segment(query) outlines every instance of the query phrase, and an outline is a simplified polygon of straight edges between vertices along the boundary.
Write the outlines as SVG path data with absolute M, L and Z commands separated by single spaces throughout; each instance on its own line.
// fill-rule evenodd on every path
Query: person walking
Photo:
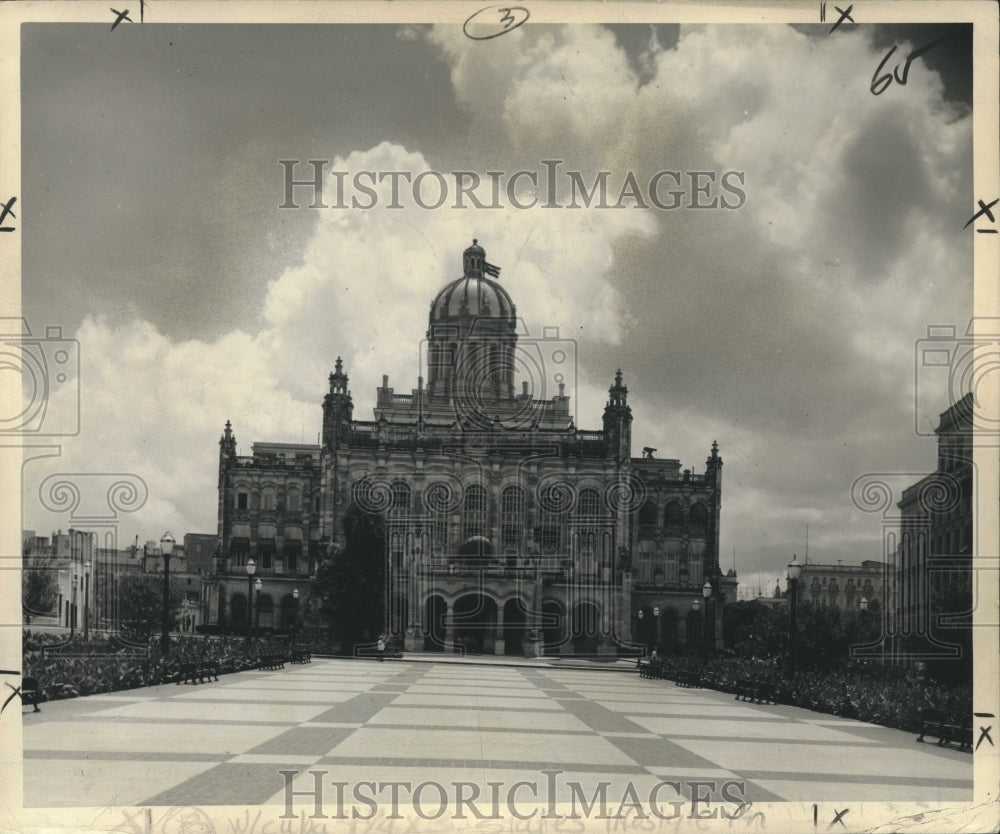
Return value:
M 378 639 L 377 648 L 378 654 L 378 658 L 379 662 L 384 662 L 385 642 L 384 635 L 380 635 Z

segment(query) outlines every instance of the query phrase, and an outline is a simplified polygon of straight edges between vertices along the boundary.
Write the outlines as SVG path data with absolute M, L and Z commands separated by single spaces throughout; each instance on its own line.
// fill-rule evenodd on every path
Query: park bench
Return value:
M 936 708 L 927 708 L 921 712 L 921 735 L 915 740 L 921 743 L 925 741 L 925 736 L 934 736 L 938 738 L 937 746 L 942 746 L 953 741 L 959 743 L 959 749 L 971 751 L 972 745 L 972 719 L 971 715 L 960 719 L 957 715 L 951 714 Z
M 42 691 L 37 679 L 33 677 L 24 677 L 21 686 L 16 692 L 20 697 L 22 704 L 29 704 L 33 706 L 33 712 L 40 712 L 38 705 L 44 698 L 44 694 Z
M 776 692 L 777 686 L 773 680 L 765 677 L 758 677 L 754 678 L 741 678 L 736 681 L 736 692 L 735 699 L 763 704 L 768 703 L 777 703 Z
M 190 681 L 192 685 L 211 682 L 213 678 L 218 682 L 219 664 L 215 661 L 192 661 L 188 660 L 179 662 L 176 680 L 177 685 Z
M 311 662 L 311 652 L 308 650 L 302 649 L 292 650 L 290 663 L 303 664 Z
M 700 671 L 695 668 L 682 668 L 677 670 L 674 676 L 676 686 L 692 688 L 701 687 L 701 682 Z
M 261 654 L 260 659 L 259 668 L 267 670 L 276 670 L 284 668 L 285 660 L 284 654 L 280 652 L 268 652 Z
M 663 677 L 663 666 L 661 662 L 657 661 L 639 662 L 639 674 L 640 678 L 658 679 Z

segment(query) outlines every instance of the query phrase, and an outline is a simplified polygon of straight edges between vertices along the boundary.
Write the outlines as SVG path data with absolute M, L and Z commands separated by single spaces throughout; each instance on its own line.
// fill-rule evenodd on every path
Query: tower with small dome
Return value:
M 270 625 L 280 627 L 292 589 L 307 589 L 319 563 L 335 558 L 344 545 L 343 518 L 350 505 L 381 515 L 386 523 L 387 633 L 397 637 L 407 650 L 468 651 L 520 656 L 637 653 L 652 645 L 681 648 L 701 639 L 701 619 L 690 614 L 707 578 L 735 594 L 736 576 L 723 577 L 717 563 L 722 461 L 714 442 L 703 474 L 685 469 L 674 458 L 632 457 L 632 417 L 623 370 L 614 371 L 600 429 L 579 429 L 571 411 L 565 367 L 557 364 L 570 348 L 553 333 L 531 335 L 478 239 L 462 253 L 462 275 L 448 279 L 431 301 L 417 385 L 399 392 L 384 374 L 371 420 L 355 419 L 345 363 L 338 356 L 322 404 L 322 431 L 317 444 L 254 443 L 249 456 L 238 456 L 229 422 L 220 443 L 219 510 L 220 561 L 210 608 L 215 620 L 233 627 L 246 608 L 246 565 L 252 558 L 271 606 Z

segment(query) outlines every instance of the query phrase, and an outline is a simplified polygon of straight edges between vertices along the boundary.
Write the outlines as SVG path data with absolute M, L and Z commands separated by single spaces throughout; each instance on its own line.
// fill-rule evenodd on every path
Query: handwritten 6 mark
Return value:
M 906 59 L 901 77 L 899 73 L 899 65 L 897 64 L 892 73 L 886 73 L 880 76 L 883 68 L 898 48 L 895 44 L 884 57 L 874 73 L 870 89 L 873 95 L 880 95 L 890 86 L 894 77 L 899 86 L 906 86 L 910 65 L 914 60 L 948 39 L 948 35 L 935 40 L 911 52 Z

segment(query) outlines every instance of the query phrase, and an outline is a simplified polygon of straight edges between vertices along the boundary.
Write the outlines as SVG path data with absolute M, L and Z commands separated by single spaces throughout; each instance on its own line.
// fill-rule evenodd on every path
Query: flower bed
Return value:
M 967 685 L 947 686 L 928 682 L 914 671 L 876 665 L 850 665 L 835 671 L 803 670 L 790 677 L 775 662 L 736 658 L 711 658 L 706 661 L 692 657 L 664 657 L 663 676 L 672 680 L 694 674 L 702 687 L 735 693 L 738 681 L 749 679 L 765 679 L 773 684 L 777 702 L 903 730 L 919 732 L 921 712 L 927 708 L 938 708 L 949 714 L 964 715 L 972 713 L 971 687 Z
M 106 637 L 96 637 L 88 641 L 76 636 L 71 640 L 55 635 L 26 632 L 23 641 L 23 676 L 37 678 L 46 701 L 175 682 L 181 662 L 193 661 L 217 664 L 220 674 L 257 668 L 261 654 L 281 652 L 288 646 L 284 641 L 267 642 L 257 641 L 247 644 L 242 638 L 172 638 L 169 657 L 161 657 L 158 639 L 147 644 L 125 643 Z

